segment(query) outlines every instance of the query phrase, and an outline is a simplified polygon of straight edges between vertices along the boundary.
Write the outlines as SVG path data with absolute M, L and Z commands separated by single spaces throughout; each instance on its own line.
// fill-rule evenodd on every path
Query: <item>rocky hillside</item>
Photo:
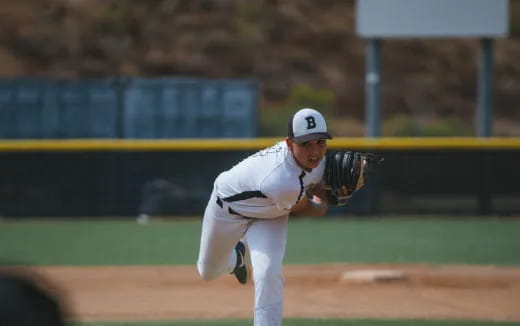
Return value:
M 329 89 L 333 95 L 337 134 L 348 135 L 361 135 L 364 101 L 364 70 L 365 42 L 355 35 L 354 0 L 308 0 L 288 1 L 266 0 L 149 0 L 0 0 L 0 76 L 20 76 L 49 75 L 75 78 L 90 76 L 147 76 L 170 75 L 214 77 L 245 77 L 259 79 L 261 88 L 261 109 L 268 114 L 283 103 L 296 85 L 307 85 L 314 89 Z M 383 43 L 383 71 L 382 90 L 385 121 L 390 121 L 397 116 L 407 116 L 420 123 L 429 123 L 450 117 L 462 121 L 471 133 L 475 109 L 478 41 L 473 39 L 456 40 L 392 40 Z M 495 95 L 495 135 L 520 135 L 514 126 L 520 125 L 520 42 L 514 35 L 520 13 L 518 2 L 512 1 L 512 37 L 495 41 Z

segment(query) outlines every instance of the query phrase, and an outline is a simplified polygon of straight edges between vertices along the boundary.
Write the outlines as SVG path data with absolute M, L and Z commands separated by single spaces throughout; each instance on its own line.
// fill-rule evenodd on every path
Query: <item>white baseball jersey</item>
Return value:
M 246 217 L 270 219 L 288 215 L 292 207 L 304 196 L 307 189 L 321 181 L 325 167 L 325 158 L 320 162 L 319 166 L 311 171 L 306 171 L 297 164 L 286 143 L 282 141 L 273 146 L 253 154 L 230 169 L 220 174 L 215 181 L 215 188 L 218 198 L 229 207 L 229 211 Z

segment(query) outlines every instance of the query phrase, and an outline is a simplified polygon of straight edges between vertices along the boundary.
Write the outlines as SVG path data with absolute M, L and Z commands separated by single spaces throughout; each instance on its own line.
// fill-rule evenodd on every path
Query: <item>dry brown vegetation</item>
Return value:
M 261 109 L 281 105 L 295 85 L 304 84 L 333 91 L 336 114 L 340 120 L 362 121 L 364 102 L 365 42 L 355 34 L 354 0 L 292 1 L 260 0 L 157 0 L 151 1 L 129 0 L 120 1 L 82 0 L 0 0 L 0 75 L 6 77 L 45 75 L 76 78 L 98 76 L 154 76 L 245 77 L 259 80 L 261 88 Z M 394 40 L 384 42 L 382 93 L 385 118 L 401 114 L 412 116 L 417 121 L 433 121 L 451 116 L 466 122 L 471 130 L 475 113 L 478 40 L 472 39 L 444 40 Z M 520 63 L 520 43 L 517 38 L 520 22 L 520 3 L 511 0 L 511 37 L 495 41 L 495 135 L 520 135 L 516 127 L 520 118 Z M 339 127 L 339 134 L 354 135 L 360 131 L 351 132 Z

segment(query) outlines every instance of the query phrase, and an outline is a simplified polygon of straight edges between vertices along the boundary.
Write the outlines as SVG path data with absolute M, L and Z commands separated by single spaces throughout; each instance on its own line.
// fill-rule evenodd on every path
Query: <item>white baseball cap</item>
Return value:
M 289 121 L 288 132 L 288 137 L 297 143 L 301 143 L 312 140 L 321 139 L 332 139 L 331 135 L 328 132 L 326 122 L 323 116 L 317 111 L 311 108 L 303 108 L 295 113 Z

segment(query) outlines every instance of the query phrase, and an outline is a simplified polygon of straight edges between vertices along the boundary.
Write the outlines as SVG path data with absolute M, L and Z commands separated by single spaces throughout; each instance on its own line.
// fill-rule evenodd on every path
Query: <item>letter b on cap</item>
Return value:
M 307 121 L 307 129 L 312 129 L 316 127 L 316 125 L 315 118 L 313 116 L 309 116 L 304 119 Z

